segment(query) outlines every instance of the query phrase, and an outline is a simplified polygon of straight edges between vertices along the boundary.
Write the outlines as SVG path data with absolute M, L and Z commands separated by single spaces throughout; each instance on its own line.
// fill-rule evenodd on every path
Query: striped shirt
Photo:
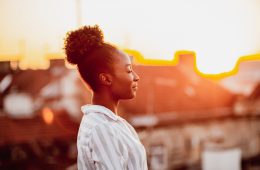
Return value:
M 125 120 L 117 115 L 107 108 L 99 105 L 86 105 L 81 107 L 81 109 L 84 114 L 82 118 L 78 133 L 77 145 L 78 153 L 77 165 L 79 170 L 143 170 L 147 170 L 147 162 L 145 149 L 141 143 L 137 134 L 133 127 Z

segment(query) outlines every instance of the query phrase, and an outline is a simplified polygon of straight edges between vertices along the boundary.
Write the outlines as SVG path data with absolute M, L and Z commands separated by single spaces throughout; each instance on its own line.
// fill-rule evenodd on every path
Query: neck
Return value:
M 100 105 L 105 107 L 109 109 L 115 113 L 116 115 L 117 113 L 117 106 L 119 102 L 120 101 L 112 99 L 109 95 L 100 94 L 96 93 L 94 93 L 92 99 L 92 104 L 96 105 Z

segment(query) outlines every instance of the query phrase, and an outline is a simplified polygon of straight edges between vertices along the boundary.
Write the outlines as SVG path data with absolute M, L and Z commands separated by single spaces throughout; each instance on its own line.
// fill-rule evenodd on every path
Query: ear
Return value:
M 102 85 L 110 86 L 112 83 L 112 78 L 110 74 L 104 73 L 100 73 L 99 76 L 99 81 L 100 81 Z

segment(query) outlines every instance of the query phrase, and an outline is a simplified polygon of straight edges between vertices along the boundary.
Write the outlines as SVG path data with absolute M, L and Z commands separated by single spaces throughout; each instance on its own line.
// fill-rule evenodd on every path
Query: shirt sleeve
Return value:
M 100 125 L 98 125 L 93 128 L 92 133 L 91 145 L 92 151 L 92 158 L 94 162 L 95 166 L 97 170 L 111 170 L 109 169 L 118 170 L 123 170 L 127 169 L 127 165 L 126 163 L 127 157 L 127 153 L 124 147 L 124 144 L 121 142 L 116 134 L 114 129 L 108 125 L 104 124 Z

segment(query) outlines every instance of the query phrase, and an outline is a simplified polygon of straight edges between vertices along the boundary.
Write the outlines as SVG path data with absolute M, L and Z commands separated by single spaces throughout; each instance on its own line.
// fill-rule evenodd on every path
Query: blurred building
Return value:
M 121 106 L 122 116 L 128 119 L 135 128 L 139 129 L 139 134 L 147 150 L 149 169 L 156 169 L 160 170 L 167 169 L 186 169 L 195 170 L 203 168 L 202 163 L 206 161 L 204 155 L 208 153 L 223 153 L 222 156 L 232 153 L 234 157 L 229 159 L 233 160 L 234 165 L 229 165 L 233 162 L 222 166 L 236 167 L 242 169 L 259 168 L 259 164 L 255 162 L 259 161 L 260 149 L 260 137 L 259 106 L 258 95 L 259 87 L 255 88 L 249 97 L 244 97 L 239 94 L 234 93 L 223 87 L 217 82 L 203 78 L 196 74 L 194 70 L 194 58 L 191 56 L 181 56 L 178 66 L 143 66 L 139 65 L 134 68 L 141 78 L 139 82 L 139 89 L 137 93 L 137 97 L 131 101 L 122 101 Z M 255 70 L 253 74 L 257 75 L 260 72 Z M 217 167 L 218 162 L 215 162 Z
M 51 60 L 49 70 L 15 70 L 10 67 L 10 62 L 1 62 L 0 64 L 5 66 L 1 68 L 0 90 L 1 88 L 0 127 L 0 169 L 16 169 L 19 167 L 22 169 L 48 168 L 53 169 L 64 169 L 75 162 L 77 153 L 76 148 L 76 139 L 80 116 L 80 105 L 85 101 L 81 91 L 83 87 L 76 75 L 75 70 L 70 70 L 65 67 L 64 60 Z
M 172 169 L 193 170 L 202 169 L 203 155 L 208 152 L 237 150 L 241 155 L 237 158 L 242 162 L 240 167 L 247 168 L 249 162 L 254 165 L 255 160 L 259 160 L 260 147 L 259 136 L 260 132 L 259 121 L 259 84 L 248 96 L 238 95 L 221 86 L 218 82 L 207 79 L 197 75 L 195 71 L 194 57 L 190 55 L 182 55 L 177 66 L 153 66 L 135 65 L 134 69 L 140 77 L 136 99 L 121 102 L 119 108 L 119 114 L 130 122 L 138 131 L 140 137 L 147 151 L 149 169 L 167 170 Z M 82 114 L 80 110 L 80 106 L 90 102 L 91 94 L 79 78 L 75 69 L 67 69 L 64 64 L 64 60 L 50 60 L 50 68 L 46 70 L 14 70 L 8 62 L 2 63 L 0 85 L 1 94 L 0 120 L 1 124 L 0 141 L 0 168 L 12 168 L 20 165 L 38 167 L 30 163 L 30 159 L 35 158 L 36 162 L 46 168 L 58 168 L 62 169 L 76 162 L 76 140 L 77 130 Z M 63 160 L 67 161 L 67 165 L 62 165 Z
M 253 61 L 245 61 L 241 62 L 238 66 L 238 73 L 232 76 L 227 77 L 222 80 L 221 81 L 221 85 L 228 89 L 234 93 L 237 93 L 245 95 L 250 95 L 255 87 L 260 81 L 260 60 L 257 60 Z
M 12 62 L 10 61 L 4 61 L 0 62 L 0 115 L 1 113 L 1 108 L 3 108 L 3 101 L 4 97 L 8 92 L 8 90 L 11 84 L 12 80 L 12 75 L 16 70 L 17 69 L 12 69 Z
M 148 66 L 138 65 L 134 67 L 134 69 L 140 77 L 138 85 L 137 97 L 133 100 L 121 102 L 122 110 L 122 114 L 126 117 L 130 117 L 134 115 L 162 115 L 169 114 L 176 117 L 180 117 L 185 116 L 190 117 L 208 116 L 212 116 L 214 114 L 214 110 L 218 109 L 217 114 L 221 114 L 219 110 L 224 110 L 224 111 L 232 106 L 236 98 L 234 94 L 222 87 L 216 82 L 202 77 L 195 72 L 195 68 L 194 57 L 191 55 L 184 55 L 179 57 L 179 64 L 175 66 Z M 127 112 L 127 116 L 123 114 Z

